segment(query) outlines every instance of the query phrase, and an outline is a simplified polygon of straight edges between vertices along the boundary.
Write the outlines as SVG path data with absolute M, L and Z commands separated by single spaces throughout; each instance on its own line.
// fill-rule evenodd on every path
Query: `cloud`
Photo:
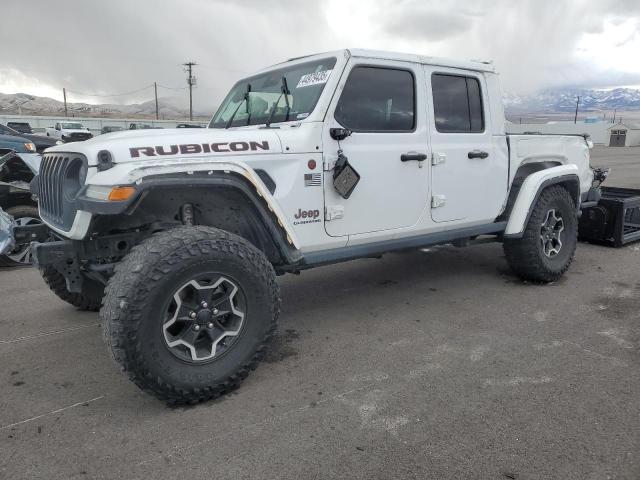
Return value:
M 636 0 L 573 0 L 569 3 L 555 0 L 477 0 L 473 2 L 448 0 L 245 0 L 236 2 L 221 0 L 113 0 L 105 1 L 65 0 L 2 0 L 3 18 L 29 20 L 4 22 L 0 35 L 0 90 L 23 88 L 27 93 L 58 92 L 66 86 L 71 100 L 92 100 L 78 93 L 108 94 L 132 91 L 156 82 L 163 86 L 186 88 L 182 63 L 192 60 L 198 63 L 194 71 L 199 81 L 193 95 L 196 108 L 213 110 L 232 84 L 240 77 L 259 68 L 301 55 L 347 47 L 362 47 L 464 58 L 493 59 L 501 73 L 506 89 L 520 94 L 551 86 L 610 86 L 640 83 L 640 62 L 636 54 L 624 54 L 624 61 L 613 61 L 612 52 L 638 51 L 640 39 L 640 3 Z M 111 103 L 151 100 L 154 90 L 147 89 L 137 94 L 93 99 Z M 161 89 L 160 96 L 182 96 L 187 106 L 187 91 Z

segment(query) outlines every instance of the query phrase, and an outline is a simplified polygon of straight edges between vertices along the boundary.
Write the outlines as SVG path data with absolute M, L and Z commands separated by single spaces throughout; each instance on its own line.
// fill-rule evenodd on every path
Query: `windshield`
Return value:
M 235 84 L 225 99 L 209 124 L 209 128 L 225 128 L 229 120 L 237 109 L 231 126 L 240 126 L 265 124 L 269 118 L 272 109 L 277 102 L 282 92 L 282 79 L 284 75 L 290 93 L 287 97 L 290 108 L 288 115 L 289 120 L 300 120 L 306 118 L 313 110 L 336 63 L 337 58 L 333 57 L 285 67 L 244 79 Z M 281 97 L 273 116 L 272 123 L 285 121 L 287 117 L 287 102 Z M 244 103 L 248 85 L 250 85 L 250 92 L 248 96 L 248 105 L 242 105 L 238 108 L 239 104 Z
M 0 133 L 10 135 L 19 135 L 20 132 L 17 131 L 8 126 L 0 125 Z
M 62 128 L 67 129 L 84 129 L 84 127 L 82 124 L 78 123 L 62 123 Z

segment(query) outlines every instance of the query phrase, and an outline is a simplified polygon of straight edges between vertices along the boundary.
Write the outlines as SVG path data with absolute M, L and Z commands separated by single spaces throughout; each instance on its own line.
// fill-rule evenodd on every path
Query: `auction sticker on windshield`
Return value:
M 323 84 L 327 82 L 332 71 L 332 69 L 302 75 L 296 87 L 297 88 L 301 88 L 305 87 L 319 84 Z

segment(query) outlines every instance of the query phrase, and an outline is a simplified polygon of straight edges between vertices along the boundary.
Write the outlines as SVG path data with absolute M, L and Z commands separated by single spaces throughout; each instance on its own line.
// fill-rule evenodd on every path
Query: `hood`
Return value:
M 100 151 L 105 150 L 109 151 L 115 164 L 150 160 L 156 161 L 164 159 L 176 158 L 221 157 L 291 153 L 300 152 L 301 148 L 318 153 L 320 149 L 318 129 L 310 124 L 305 128 L 299 123 L 293 126 L 284 124 L 281 129 L 249 128 L 221 129 L 170 129 L 121 131 L 104 134 L 83 142 L 55 146 L 47 149 L 47 153 L 66 152 L 82 153 L 87 157 L 89 166 L 97 166 L 97 156 Z M 314 139 L 307 139 L 308 135 L 313 135 Z
M 52 146 L 56 144 L 59 140 L 52 137 L 48 137 L 40 135 L 26 134 L 21 134 L 22 137 L 27 139 L 38 146 Z
M 89 129 L 88 128 L 78 129 L 71 129 L 63 128 L 62 131 L 64 131 L 66 133 L 90 133 Z
M 0 149 L 11 149 L 15 150 L 20 153 L 27 152 L 25 148 L 25 143 L 32 143 L 31 140 L 21 136 L 5 135 L 0 135 Z

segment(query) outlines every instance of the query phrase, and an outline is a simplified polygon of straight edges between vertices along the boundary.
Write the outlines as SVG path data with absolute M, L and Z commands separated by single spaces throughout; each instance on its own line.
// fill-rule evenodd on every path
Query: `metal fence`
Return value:
M 35 134 L 44 134 L 47 127 L 52 127 L 58 122 L 79 122 L 89 129 L 95 135 L 100 134 L 103 127 L 108 126 L 118 126 L 128 130 L 130 123 L 140 123 L 162 128 L 175 128 L 177 124 L 183 123 L 198 124 L 203 124 L 203 121 L 157 120 L 134 118 L 114 118 L 76 117 L 66 117 L 62 116 L 58 117 L 44 116 L 16 115 L 0 115 L 0 123 L 5 125 L 9 122 L 29 122 Z

